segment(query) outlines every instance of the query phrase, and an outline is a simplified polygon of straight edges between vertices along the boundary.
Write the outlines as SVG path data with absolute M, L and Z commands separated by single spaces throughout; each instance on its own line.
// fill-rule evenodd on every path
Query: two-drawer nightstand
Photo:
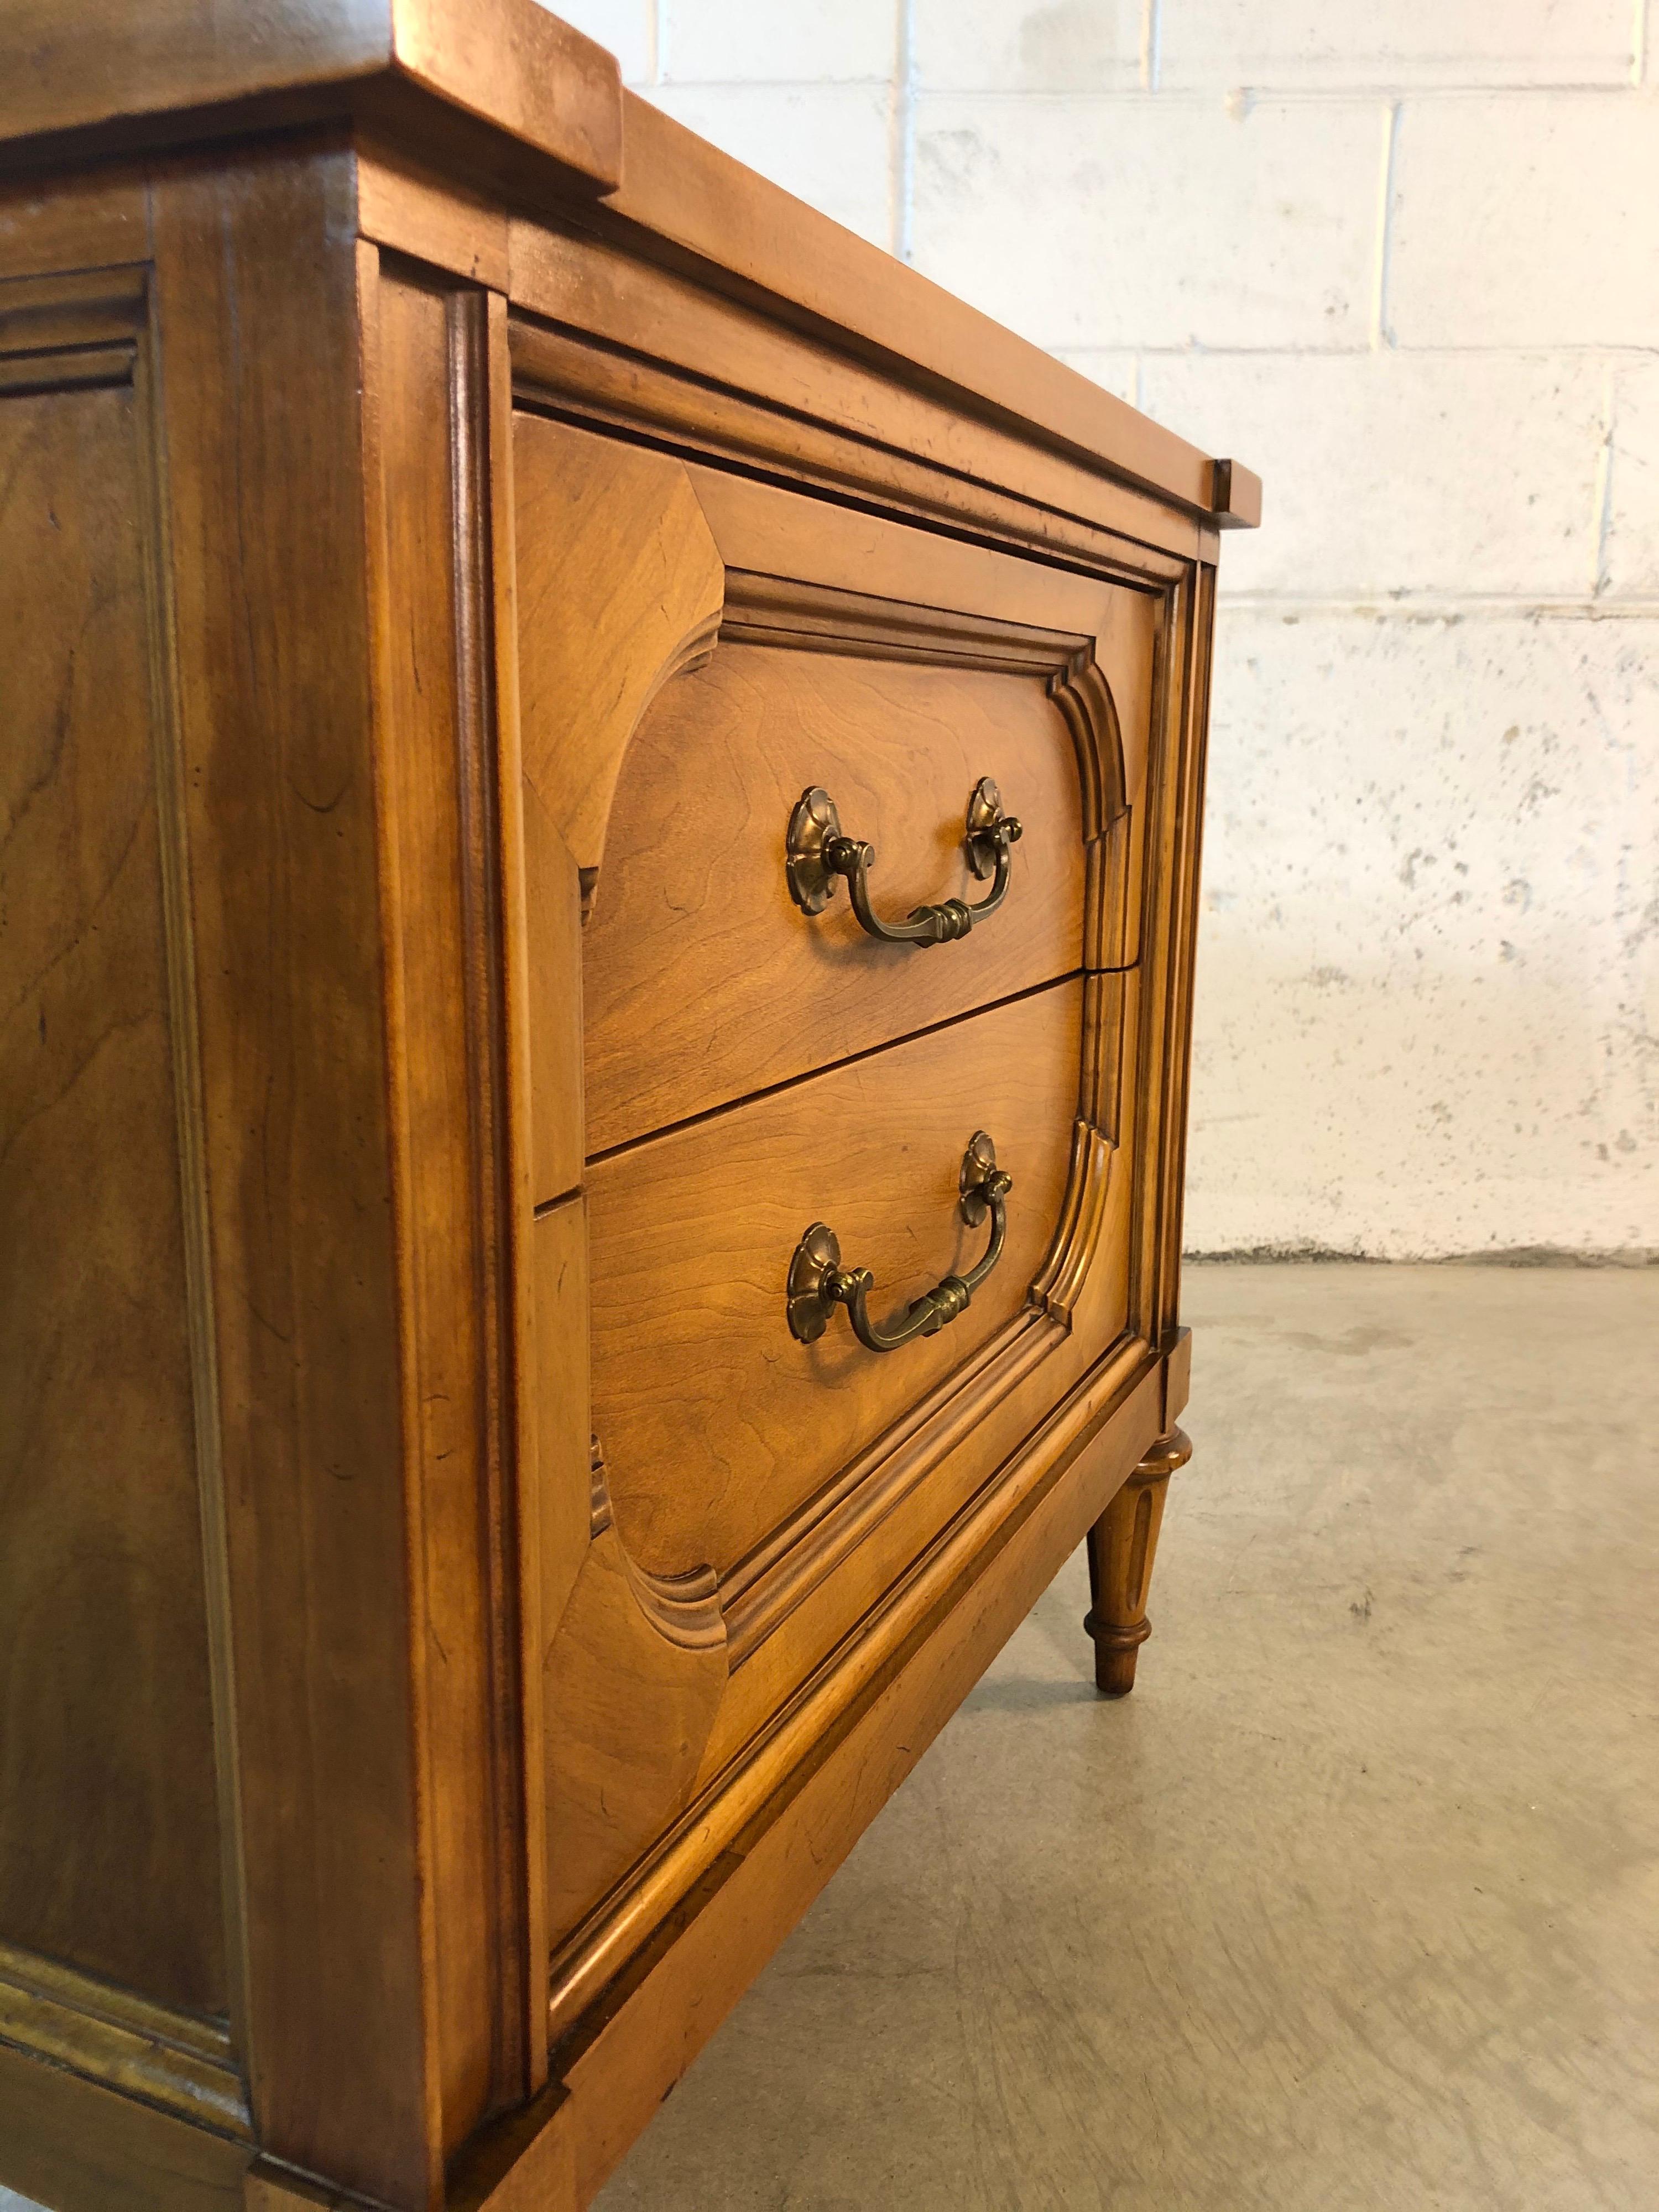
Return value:
M 0 658 L 6 668 L 0 1121 L 0 2179 L 68 2212 L 368 2201 L 399 2209 L 583 2204 L 1073 1547 L 1090 1540 L 1100 1686 L 1129 1687 L 1188 1370 L 1176 1291 L 1188 1017 L 1217 532 L 1255 520 L 1255 479 L 1201 454 L 624 95 L 611 59 L 526 0 L 20 0 L 0 25 Z

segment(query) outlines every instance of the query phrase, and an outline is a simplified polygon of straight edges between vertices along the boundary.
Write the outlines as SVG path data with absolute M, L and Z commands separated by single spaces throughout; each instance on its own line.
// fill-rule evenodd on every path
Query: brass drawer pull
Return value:
M 993 1139 L 981 1130 L 970 1139 L 961 1166 L 959 1209 L 964 1223 L 975 1227 L 989 1215 L 993 1230 L 985 1255 L 964 1276 L 950 1275 L 914 1300 L 891 1330 L 883 1330 L 871 1322 L 867 1308 L 875 1281 L 869 1269 L 842 1270 L 839 1241 L 826 1224 L 816 1223 L 805 1231 L 793 1256 L 787 1281 L 789 1329 L 798 1340 L 810 1344 L 823 1334 L 836 1304 L 847 1306 L 855 1336 L 871 1351 L 887 1353 L 915 1338 L 933 1335 L 968 1309 L 973 1291 L 987 1279 L 1002 1255 L 1006 1225 L 1005 1201 L 1012 1186 L 1010 1176 L 997 1169 Z
M 1001 904 L 1008 890 L 1011 847 L 1023 834 L 1019 820 L 1004 813 L 998 786 L 989 778 L 981 778 L 973 789 L 967 809 L 965 841 L 969 866 L 977 879 L 994 878 L 985 899 L 971 905 L 956 898 L 914 908 L 904 922 L 887 923 L 876 917 L 870 904 L 868 875 L 877 856 L 871 844 L 843 836 L 836 804 L 821 787 L 808 787 L 792 812 L 787 839 L 787 874 L 791 896 L 803 912 L 815 916 L 828 906 L 838 876 L 847 878 L 854 912 L 865 933 L 883 942 L 933 945 L 961 938 Z

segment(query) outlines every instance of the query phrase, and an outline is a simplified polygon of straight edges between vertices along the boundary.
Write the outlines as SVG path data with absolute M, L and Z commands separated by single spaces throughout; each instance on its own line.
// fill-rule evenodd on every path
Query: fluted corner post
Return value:
M 1139 1647 L 1152 1632 L 1146 1604 L 1169 1477 L 1191 1458 L 1192 1442 L 1176 1427 L 1155 1443 L 1128 1477 L 1086 1538 L 1091 1603 L 1083 1626 L 1095 1644 L 1097 1687 L 1104 1696 L 1122 1697 L 1133 1688 Z

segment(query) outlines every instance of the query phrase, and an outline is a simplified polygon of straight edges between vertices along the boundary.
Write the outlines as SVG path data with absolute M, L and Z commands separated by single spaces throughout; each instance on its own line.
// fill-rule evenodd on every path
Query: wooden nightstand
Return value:
M 1129 1688 L 1188 1363 L 1176 1299 L 1188 1016 L 1217 532 L 1256 520 L 1258 489 L 623 94 L 611 59 L 526 0 L 17 1 L 0 25 L 0 632 L 6 679 L 0 1145 L 0 2179 L 66 2212 L 367 2200 L 401 2209 L 581 2205 L 1076 1544 L 1090 1538 L 1100 1686 Z

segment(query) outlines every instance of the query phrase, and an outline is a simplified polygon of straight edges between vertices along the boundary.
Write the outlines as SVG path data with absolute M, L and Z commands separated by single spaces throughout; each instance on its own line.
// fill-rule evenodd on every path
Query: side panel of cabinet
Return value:
M 174 737 L 156 646 L 156 524 L 139 359 L 144 289 L 136 275 L 0 284 L 0 665 L 5 669 L 6 737 L 0 756 L 0 1939 L 70 1962 L 176 2007 L 216 2014 L 228 2004 L 197 1441 L 204 1318 L 185 1261 L 198 1150 L 177 878 L 180 839 Z M 4 354 L 6 332 L 25 320 L 31 348 L 60 330 L 64 352 Z
M 181 162 L 154 178 L 143 235 L 88 240 L 86 267 L 0 282 L 0 640 L 15 708 L 0 786 L 0 1231 L 20 1263 L 0 1280 L 0 1383 L 16 1413 L 0 1456 L 0 2039 L 16 2046 L 0 2170 L 71 2210 L 143 2194 L 167 2143 L 216 2191 L 258 2153 L 405 2212 L 440 2201 L 449 2158 L 493 2113 L 522 2103 L 545 2075 L 545 1944 L 539 1934 L 540 1732 L 519 1638 L 541 1595 L 534 1535 L 522 1545 L 514 1458 L 530 1286 L 517 1284 L 532 1177 L 507 1101 L 525 1059 L 510 538 L 497 528 L 511 487 L 504 303 L 358 238 L 353 155 L 325 142 Z M 60 234 L 32 205 L 25 241 L 48 259 Z M 535 1741 L 538 1789 L 525 1796 L 525 1734 Z

